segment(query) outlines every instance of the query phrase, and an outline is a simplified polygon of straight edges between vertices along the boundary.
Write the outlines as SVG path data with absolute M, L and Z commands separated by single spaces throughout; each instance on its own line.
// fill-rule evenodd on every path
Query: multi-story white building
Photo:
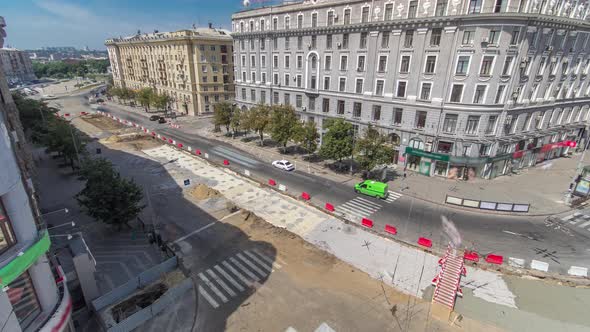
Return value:
M 125 38 L 108 39 L 105 43 L 107 47 L 115 86 L 137 89 L 150 86 L 160 93 L 166 94 L 172 98 L 171 109 L 184 114 L 197 115 L 213 112 L 213 104 L 223 101 L 233 102 L 235 90 L 234 85 L 232 53 L 232 40 L 229 32 L 209 27 L 171 32 L 155 32 L 151 34 L 140 34 Z
M 282 5 L 241 11 L 232 16 L 236 78 L 236 102 L 245 109 L 259 103 L 292 104 L 304 120 L 316 122 L 321 129 L 324 119 L 340 117 L 352 122 L 358 133 L 371 124 L 390 136 L 397 149 L 392 161 L 423 174 L 465 179 L 475 177 L 491 178 L 568 153 L 573 142 L 581 143 L 586 134 L 590 108 L 590 41 L 589 6 L 586 1 L 490 0 L 371 0 L 308 0 Z
M 74 331 L 71 319 L 72 304 L 61 268 L 53 262 L 48 251 L 50 246 L 50 238 L 37 208 L 31 176 L 33 164 L 30 152 L 27 147 L 16 107 L 13 101 L 2 71 L 0 71 L 0 162 L 3 168 L 0 174 L 0 326 L 2 331 L 49 331 L 53 332 Z M 0 47 L 2 47 L 4 32 L 4 20 L 0 16 Z
M 6 79 L 10 85 L 28 82 L 36 79 L 32 66 L 32 63 L 27 53 L 23 51 L 13 48 L 0 48 L 0 67 L 3 71 Z

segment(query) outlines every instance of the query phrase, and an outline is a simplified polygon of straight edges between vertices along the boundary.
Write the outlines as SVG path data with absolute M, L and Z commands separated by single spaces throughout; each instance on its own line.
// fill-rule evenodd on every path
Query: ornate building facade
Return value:
M 10 85 L 14 85 L 31 81 L 36 79 L 32 66 L 32 63 L 27 53 L 18 49 L 10 48 L 0 48 L 0 67 L 4 72 L 5 78 Z
M 209 27 L 171 32 L 155 32 L 151 34 L 138 34 L 132 37 L 109 39 L 105 42 L 108 52 L 115 86 L 137 89 L 150 86 L 160 93 L 166 94 L 172 98 L 170 109 L 179 113 L 198 115 L 212 112 L 214 103 L 225 101 L 233 102 L 235 89 L 233 76 L 232 39 L 229 32 Z
M 473 177 L 492 178 L 569 153 L 576 144 L 585 144 L 586 130 L 590 114 L 590 25 L 588 21 L 589 7 L 586 1 L 492 0 L 377 0 L 369 1 L 347 0 L 308 0 L 295 3 L 241 11 L 232 16 L 235 57 L 236 102 L 245 109 L 258 103 L 291 104 L 305 121 L 315 121 L 320 129 L 327 118 L 343 118 L 352 123 L 357 133 L 370 124 L 388 134 L 398 150 L 391 161 L 426 175 L 468 179 Z

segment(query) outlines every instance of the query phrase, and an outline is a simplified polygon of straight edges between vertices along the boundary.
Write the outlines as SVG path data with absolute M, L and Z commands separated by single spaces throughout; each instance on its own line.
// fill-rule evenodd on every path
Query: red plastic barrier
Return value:
M 64 117 L 69 117 L 70 115 L 70 113 L 66 113 L 65 112 Z
M 167 138 L 163 136 L 161 136 L 161 138 L 163 141 L 167 141 Z
M 268 184 L 272 186 L 276 186 L 276 181 L 272 179 L 269 179 L 268 182 Z
M 334 206 L 330 203 L 326 203 L 325 205 L 325 209 L 331 212 L 334 212 L 335 211 Z
M 152 137 L 153 136 L 156 136 L 156 132 L 151 132 Z
M 486 262 L 493 264 L 501 265 L 503 262 L 503 256 L 491 254 L 488 254 L 486 257 Z
M 469 251 L 465 251 L 464 255 L 464 259 L 467 260 L 475 262 L 478 262 L 479 260 L 479 255 L 475 252 Z
M 80 115 L 87 115 L 88 113 L 84 111 L 80 112 Z
M 365 218 L 363 218 L 362 221 L 362 225 L 368 228 L 372 228 L 373 226 L 373 221 L 369 219 Z
M 386 225 L 385 228 L 385 232 L 389 233 L 390 234 L 395 235 L 397 234 L 397 230 L 396 227 L 395 227 L 391 225 Z
M 196 156 L 197 155 L 201 155 L 201 151 L 198 149 L 196 150 L 195 151 Z
M 168 141 L 171 145 L 173 142 L 173 140 L 172 139 L 168 139 Z
M 310 200 L 311 197 L 310 196 L 307 192 L 302 192 L 301 197 L 302 199 L 306 200 Z
M 420 236 L 417 243 L 422 246 L 429 248 L 433 247 L 432 246 L 432 240 L 427 238 L 421 237 Z
M 177 145 L 180 149 L 181 147 L 182 149 L 183 145 L 182 143 L 178 143 Z
M 228 165 L 230 164 L 228 160 L 226 158 L 223 162 L 223 164 L 227 166 Z

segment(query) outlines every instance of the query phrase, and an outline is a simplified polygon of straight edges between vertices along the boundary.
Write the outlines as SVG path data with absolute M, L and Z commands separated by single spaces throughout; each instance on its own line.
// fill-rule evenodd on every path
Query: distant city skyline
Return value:
M 139 30 L 143 32 L 168 31 L 191 28 L 193 24 L 204 27 L 210 22 L 217 28 L 229 29 L 231 25 L 231 14 L 244 8 L 241 0 L 169 0 L 165 1 L 153 0 L 129 0 L 124 2 L 117 0 L 12 0 L 10 5 L 1 9 L 0 16 L 4 16 L 7 24 L 5 45 L 21 49 L 39 49 L 43 47 L 68 46 L 83 49 L 87 46 L 92 50 L 106 50 L 104 40 L 110 37 L 126 36 L 134 34 Z

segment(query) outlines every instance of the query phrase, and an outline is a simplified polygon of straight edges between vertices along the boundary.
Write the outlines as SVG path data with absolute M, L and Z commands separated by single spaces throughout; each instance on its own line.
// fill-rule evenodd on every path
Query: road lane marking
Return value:
M 253 249 L 252 251 L 254 252 L 269 264 L 272 264 L 273 267 L 277 269 L 280 269 L 282 266 L 278 263 L 274 261 L 269 257 L 265 254 L 261 252 L 261 251 L 257 249 Z M 278 257 L 275 258 L 278 259 Z
M 219 306 L 219 304 L 207 293 L 203 287 L 199 285 L 198 287 L 199 291 L 199 292 L 209 303 L 213 308 L 218 308 Z
M 214 225 L 217 222 L 211 222 L 211 223 L 204 226 L 182 237 L 178 239 L 173 242 L 175 244 L 188 238 L 194 235 L 199 233 L 204 230 Z
M 225 303 L 229 301 L 228 300 L 226 296 L 212 283 L 209 280 L 203 273 L 199 273 L 198 275 L 205 284 Z
M 231 265 L 226 261 L 223 261 L 222 264 L 223 265 L 242 281 L 244 284 L 250 287 L 254 286 L 253 285 L 253 283 L 249 280 L 246 278 Z
M 587 221 L 583 223 L 577 226 L 577 227 L 584 228 L 589 225 L 590 225 L 590 221 Z
M 236 288 L 240 291 L 242 292 L 246 289 L 244 288 L 243 288 L 241 284 L 240 284 L 224 270 L 217 265 L 215 265 L 214 268 L 216 270 L 224 277 Z
M 376 207 L 376 208 L 380 208 L 383 207 L 379 204 L 375 202 L 370 201 L 366 199 L 359 197 L 356 198 L 352 200 L 354 201 L 355 200 L 359 200 L 364 202 L 370 205 L 372 205 Z
M 255 281 L 259 281 L 260 279 L 259 277 L 254 274 L 238 261 L 233 257 L 230 257 L 229 260 L 235 265 L 243 272 L 248 275 L 251 279 Z
M 268 265 L 264 262 L 262 261 L 253 254 L 247 251 L 244 251 L 244 253 L 261 266 L 267 270 L 267 271 L 272 272 L 272 267 Z
M 240 253 L 239 252 L 236 256 L 249 266 L 252 269 L 260 275 L 260 276 L 264 277 L 269 274 L 268 273 L 263 271 L 257 266 L 248 259 L 243 255 Z
M 209 269 L 207 269 L 207 273 L 231 296 L 234 297 L 237 295 L 226 283 L 211 270 Z

